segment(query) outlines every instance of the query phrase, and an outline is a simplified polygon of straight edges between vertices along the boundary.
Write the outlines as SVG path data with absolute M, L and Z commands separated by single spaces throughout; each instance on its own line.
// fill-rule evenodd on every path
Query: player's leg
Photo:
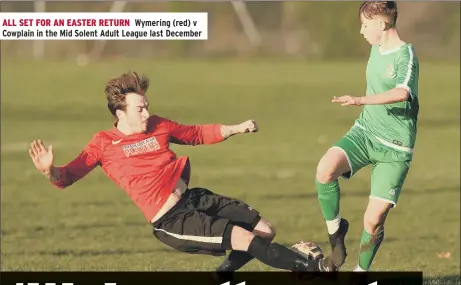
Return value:
M 200 209 L 205 210 L 210 214 L 215 215 L 229 219 L 233 223 L 252 232 L 261 237 L 271 240 L 276 236 L 276 228 L 271 222 L 262 217 L 258 211 L 242 200 L 222 195 L 217 194 L 207 189 L 204 189 L 207 196 L 206 199 L 207 203 L 202 203 Z
M 370 197 L 368 205 L 365 213 L 363 222 L 364 226 L 360 242 L 359 259 L 358 263 L 354 269 L 354 271 L 367 271 L 369 268 L 384 238 L 384 223 L 388 213 L 392 206 L 392 204 L 386 201 Z
M 391 208 L 395 207 L 399 197 L 401 190 L 409 169 L 410 163 L 406 161 L 397 162 L 377 163 L 373 165 L 372 174 L 372 180 L 371 193 L 368 205 L 364 217 L 364 227 L 360 243 L 359 261 L 355 269 L 357 271 L 368 271 L 379 248 L 384 239 L 384 225 L 389 212 Z
M 207 254 L 217 256 L 225 254 L 226 250 L 232 250 L 248 252 L 263 263 L 276 268 L 295 271 L 306 271 L 315 272 L 333 270 L 329 265 L 328 258 L 317 260 L 309 260 L 303 256 L 277 243 L 272 243 L 266 239 L 262 238 L 247 230 L 231 223 L 228 219 L 216 216 L 210 216 L 201 211 L 194 209 L 194 202 L 188 199 L 186 203 L 175 208 L 153 224 L 154 228 L 154 235 L 163 243 L 177 250 L 188 253 L 194 253 Z
M 275 226 L 265 219 L 260 216 L 259 212 L 251 207 L 246 203 L 238 199 L 216 194 L 207 189 L 201 188 L 194 188 L 190 190 L 196 193 L 201 193 L 202 197 L 201 202 L 197 207 L 198 210 L 203 211 L 209 215 L 215 216 L 214 215 L 229 219 L 232 223 L 241 227 L 257 235 L 270 241 L 274 239 L 276 231 Z M 249 252 L 233 250 L 223 262 L 217 267 L 217 271 L 222 272 L 232 272 L 238 270 L 254 258 Z
M 270 241 L 254 234 L 241 227 L 235 225 L 229 224 L 226 230 L 226 236 L 230 231 L 230 243 L 222 246 L 234 250 L 248 252 L 260 261 L 267 265 L 272 267 L 291 271 L 316 272 L 326 272 L 335 270 L 328 257 L 317 260 L 310 260 L 290 249 L 289 249 L 282 245 Z
M 249 262 L 254 258 L 249 252 L 243 251 L 232 250 L 223 262 L 217 267 L 216 271 L 223 272 L 232 272 L 238 270 Z M 265 239 L 270 242 L 274 239 L 275 235 L 275 227 L 268 221 L 260 217 L 259 221 L 256 225 L 251 232 L 260 237 Z
M 246 203 L 240 200 L 220 195 L 214 194 L 216 201 L 219 206 L 218 210 L 215 214 L 222 217 L 228 218 L 232 223 L 241 227 L 270 242 L 275 238 L 276 232 L 275 226 L 267 220 L 260 216 L 259 212 L 255 209 L 251 207 Z M 254 258 L 249 252 L 243 251 L 232 250 L 225 260 L 218 266 L 217 271 L 234 271 L 238 270 L 249 262 Z
M 332 249 L 332 259 L 338 268 L 344 263 L 347 253 L 344 241 L 349 226 L 347 220 L 341 217 L 340 212 L 340 188 L 338 180 L 340 176 L 347 179 L 352 177 L 359 170 L 370 163 L 368 157 L 368 153 L 366 147 L 364 131 L 357 127 L 354 127 L 331 148 L 326 153 L 320 160 L 317 167 L 316 180 L 316 186 L 318 193 L 318 200 L 324 218 L 326 222 L 328 231 L 330 244 Z

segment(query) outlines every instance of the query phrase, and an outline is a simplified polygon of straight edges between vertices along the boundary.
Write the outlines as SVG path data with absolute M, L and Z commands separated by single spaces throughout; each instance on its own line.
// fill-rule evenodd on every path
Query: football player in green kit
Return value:
M 332 102 L 341 104 L 341 106 L 363 106 L 363 110 L 349 131 L 330 148 L 318 163 L 315 182 L 321 211 L 326 222 L 331 246 L 331 256 L 335 266 L 339 270 L 347 255 L 344 239 L 349 227 L 348 221 L 340 216 L 340 187 L 338 183 L 338 177 L 350 178 L 365 166 L 371 165 L 372 169 L 370 197 L 363 221 L 363 230 L 360 242 L 360 251 L 354 271 L 368 271 L 384 237 L 384 223 L 389 210 L 396 206 L 405 179 L 411 163 L 417 130 L 417 120 L 419 108 L 418 91 L 419 63 L 412 44 L 403 41 L 396 30 L 397 6 L 394 1 L 366 1 L 361 6 L 359 12 L 361 23 L 360 32 L 372 46 L 366 71 L 366 96 L 358 97 L 347 95 L 333 98 Z

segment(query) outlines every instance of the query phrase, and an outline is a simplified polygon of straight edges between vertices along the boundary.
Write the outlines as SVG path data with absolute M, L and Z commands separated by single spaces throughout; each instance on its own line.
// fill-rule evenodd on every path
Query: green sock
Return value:
M 375 235 L 370 234 L 364 230 L 362 234 L 360 245 L 359 261 L 359 265 L 361 269 L 367 270 L 369 269 L 376 254 L 384 238 L 384 228 L 382 231 Z
M 323 216 L 326 221 L 330 221 L 334 219 L 338 216 L 339 212 L 340 193 L 340 189 L 339 185 L 338 180 L 335 180 L 326 184 L 321 184 L 317 179 L 315 181 L 318 193 L 318 199 L 319 203 Z

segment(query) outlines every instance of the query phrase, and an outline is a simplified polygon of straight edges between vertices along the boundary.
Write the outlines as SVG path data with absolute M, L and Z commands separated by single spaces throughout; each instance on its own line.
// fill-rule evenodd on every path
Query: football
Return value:
M 291 247 L 292 250 L 300 254 L 308 259 L 313 260 L 321 259 L 325 256 L 321 248 L 315 243 L 313 242 L 299 241 Z

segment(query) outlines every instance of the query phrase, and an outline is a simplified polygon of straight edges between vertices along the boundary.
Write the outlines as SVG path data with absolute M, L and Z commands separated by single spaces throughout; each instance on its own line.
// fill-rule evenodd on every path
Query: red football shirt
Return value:
M 101 166 L 106 175 L 116 183 L 125 191 L 144 214 L 146 219 L 150 222 L 164 204 L 171 193 L 179 178 L 183 178 L 188 186 L 190 175 L 190 166 L 188 157 L 178 157 L 169 147 L 169 143 L 192 145 L 213 144 L 224 140 L 220 130 L 222 125 L 218 124 L 186 126 L 159 116 L 150 116 L 147 131 L 141 134 L 126 135 L 120 132 L 115 126 L 108 130 L 96 133 L 77 158 L 65 165 L 61 166 L 61 177 L 59 181 L 52 183 L 57 187 L 62 189 L 72 184 L 86 175 L 97 166 Z

